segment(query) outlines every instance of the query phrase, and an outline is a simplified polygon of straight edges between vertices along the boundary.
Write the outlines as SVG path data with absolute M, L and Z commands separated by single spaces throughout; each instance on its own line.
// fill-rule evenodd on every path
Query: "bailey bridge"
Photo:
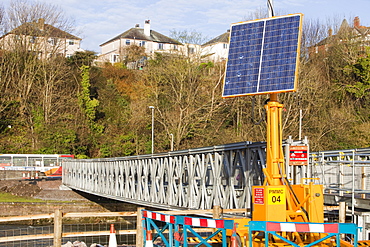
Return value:
M 156 207 L 167 209 L 211 209 L 215 204 L 227 209 L 243 208 L 250 209 L 252 196 L 251 191 L 252 185 L 261 185 L 265 179 L 262 170 L 265 165 L 265 143 L 240 142 L 231 144 L 154 154 L 112 158 L 73 160 L 66 161 L 63 165 L 63 184 L 72 189 L 104 197 L 145 206 Z M 325 189 L 325 203 L 334 205 L 341 200 L 345 200 L 349 207 L 370 210 L 367 196 L 370 192 L 370 182 L 368 178 L 370 170 L 370 149 L 358 149 L 356 150 L 340 150 L 314 153 L 310 155 L 309 164 L 305 166 L 287 166 L 287 177 L 294 182 L 299 181 L 319 183 L 323 184 Z M 308 141 L 295 142 L 287 140 L 283 145 L 287 164 L 289 164 L 289 151 L 291 146 L 300 145 L 306 145 Z M 303 178 L 318 178 L 318 180 L 307 180 Z

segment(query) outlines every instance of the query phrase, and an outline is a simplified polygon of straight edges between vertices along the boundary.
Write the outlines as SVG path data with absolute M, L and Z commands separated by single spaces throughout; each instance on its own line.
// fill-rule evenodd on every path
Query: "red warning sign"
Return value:
M 254 204 L 264 204 L 264 188 L 254 188 L 253 192 Z
M 292 165 L 308 165 L 308 147 L 306 146 L 291 146 L 290 149 L 289 160 L 289 164 Z

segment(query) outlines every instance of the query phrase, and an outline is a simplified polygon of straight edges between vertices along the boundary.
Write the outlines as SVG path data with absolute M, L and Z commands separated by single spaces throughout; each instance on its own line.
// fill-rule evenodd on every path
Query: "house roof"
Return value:
M 351 27 L 346 19 L 343 20 L 339 29 L 336 35 L 330 35 L 315 45 L 316 46 L 320 46 L 325 45 L 331 43 L 336 39 L 343 39 L 348 38 L 349 33 L 352 37 L 361 36 L 365 36 L 370 35 L 370 27 L 360 26 L 358 17 L 356 17 L 354 23 L 354 27 Z M 358 21 L 356 24 L 356 20 Z
M 145 35 L 144 33 L 144 29 L 142 28 L 135 27 L 130 29 L 115 37 L 107 41 L 100 45 L 101 46 L 120 39 L 133 39 L 146 41 L 150 41 L 154 42 L 163 43 L 176 44 L 181 45 L 181 43 L 164 35 L 157 32 L 153 30 L 150 30 L 150 36 Z
M 228 31 L 207 42 L 203 44 L 202 45 L 202 46 L 206 46 L 218 43 L 229 43 L 229 40 L 230 32 L 228 29 Z
M 79 38 L 60 29 L 48 24 L 44 24 L 44 22 L 41 18 L 38 23 L 34 22 L 31 22 L 25 23 L 14 29 L 5 35 L 11 34 L 22 35 L 41 37 L 65 38 L 68 39 L 81 40 L 81 38 Z

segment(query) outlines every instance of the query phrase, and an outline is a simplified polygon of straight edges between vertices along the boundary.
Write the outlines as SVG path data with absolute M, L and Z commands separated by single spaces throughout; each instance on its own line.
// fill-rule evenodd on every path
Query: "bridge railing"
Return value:
M 324 186 L 326 193 L 334 193 L 342 196 L 346 194 L 357 194 L 363 198 L 368 194 L 370 194 L 370 181 L 369 177 L 370 169 L 370 149 L 352 149 L 350 150 L 339 150 L 320 152 L 313 152 L 310 156 L 311 176 L 320 178 L 320 181 Z
M 209 147 L 169 152 L 165 153 L 124 157 L 99 159 L 71 160 L 63 164 L 63 183 L 71 188 L 105 197 L 146 206 L 158 206 L 162 208 L 205 209 L 211 209 L 214 205 L 218 205 L 225 209 L 249 208 L 251 195 L 251 185 L 262 183 L 264 178 L 261 168 L 265 166 L 265 143 L 240 142 L 231 144 Z

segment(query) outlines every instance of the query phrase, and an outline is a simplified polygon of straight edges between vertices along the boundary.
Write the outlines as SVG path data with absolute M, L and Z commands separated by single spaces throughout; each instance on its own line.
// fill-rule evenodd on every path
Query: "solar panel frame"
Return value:
M 295 91 L 297 87 L 297 78 L 303 14 L 293 14 L 288 15 L 231 24 L 229 49 L 222 98 L 232 97 Z

